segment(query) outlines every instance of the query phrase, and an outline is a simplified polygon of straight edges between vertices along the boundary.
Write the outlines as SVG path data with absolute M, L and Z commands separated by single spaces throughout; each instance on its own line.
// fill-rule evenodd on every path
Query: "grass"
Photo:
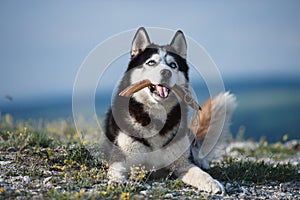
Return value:
M 267 163 L 263 161 L 256 161 L 256 162 L 248 160 L 244 161 L 235 160 L 230 158 L 212 167 L 209 171 L 210 174 L 213 174 L 216 179 L 224 181 L 246 183 L 265 184 L 271 182 L 276 182 L 281 183 L 279 182 L 294 181 L 300 181 L 299 172 L 299 166 L 295 167 L 294 165 L 288 164 L 273 164 Z
M 0 160 L 8 160 L 12 162 L 9 168 L 1 167 L 0 172 L 2 178 L 12 179 L 16 179 L 20 176 L 30 176 L 30 182 L 21 181 L 14 187 L 18 189 L 12 189 L 3 183 L 0 183 L 0 198 L 15 198 L 20 197 L 31 198 L 33 194 L 32 191 L 39 191 L 35 196 L 41 199 L 144 199 L 146 196 L 152 199 L 179 197 L 189 196 L 191 198 L 204 198 L 200 192 L 180 181 L 169 178 L 158 180 L 148 180 L 151 172 L 147 171 L 141 166 L 132 166 L 131 171 L 131 177 L 128 182 L 120 183 L 108 184 L 107 175 L 108 163 L 102 159 L 95 159 L 80 141 L 73 125 L 63 121 L 58 121 L 47 123 L 44 127 L 35 128 L 23 122 L 19 124 L 14 122 L 11 116 L 2 116 L 0 122 Z M 236 182 L 247 185 L 252 184 L 267 184 L 271 182 L 275 182 L 300 181 L 299 172 L 300 166 L 288 164 L 271 164 L 263 161 L 251 160 L 240 160 L 226 156 L 223 161 L 213 164 L 212 168 L 207 171 L 215 178 L 224 182 Z M 282 144 L 268 144 L 264 141 L 260 142 L 255 151 L 261 156 L 271 156 L 281 158 L 295 155 L 298 150 L 288 150 L 284 148 Z M 242 149 L 235 149 L 239 152 L 250 157 L 256 156 L 255 152 Z

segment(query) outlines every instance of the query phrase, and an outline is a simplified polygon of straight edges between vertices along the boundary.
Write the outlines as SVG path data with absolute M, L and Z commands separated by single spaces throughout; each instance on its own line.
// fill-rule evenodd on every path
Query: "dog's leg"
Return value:
M 123 182 L 127 180 L 128 176 L 128 172 L 126 168 L 122 162 L 115 162 L 111 164 L 108 171 L 108 177 L 110 181 L 121 182 L 119 181 Z
M 123 182 L 127 180 L 129 177 L 130 172 L 130 168 L 133 166 L 137 166 L 141 164 L 145 163 L 144 158 L 145 157 L 140 156 L 138 151 L 140 151 L 142 156 L 145 151 L 144 146 L 139 142 L 134 142 L 132 138 L 129 137 L 124 134 L 119 134 L 119 138 L 121 142 L 118 142 L 118 147 L 114 148 L 110 158 L 109 160 L 109 164 L 108 177 L 111 181 L 119 181 Z
M 203 191 L 215 194 L 224 194 L 225 192 L 223 185 L 219 182 L 211 177 L 208 173 L 205 172 L 194 164 L 188 164 L 187 166 L 181 169 L 179 169 L 175 170 L 175 175 L 177 175 L 178 179 L 184 182 L 185 183 L 195 187 L 202 191 Z
M 109 165 L 108 174 L 107 174 L 110 181 L 118 182 L 120 181 L 124 182 L 123 181 L 127 180 L 128 176 L 128 170 L 129 168 L 127 164 L 125 155 L 122 152 L 119 148 L 115 147 L 112 151 L 111 156 L 109 159 Z

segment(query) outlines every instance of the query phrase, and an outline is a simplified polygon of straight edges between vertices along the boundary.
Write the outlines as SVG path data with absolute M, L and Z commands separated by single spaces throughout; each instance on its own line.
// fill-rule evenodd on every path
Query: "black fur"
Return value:
M 186 59 L 183 58 L 177 54 L 170 52 L 166 52 L 170 55 L 174 57 L 179 67 L 179 71 L 185 72 L 184 73 L 185 77 L 187 81 L 189 81 L 189 77 L 188 74 L 189 67 L 188 67 Z
M 158 49 L 154 48 L 147 48 L 142 52 L 137 55 L 138 56 L 133 57 L 129 63 L 128 67 L 126 72 L 127 72 L 135 68 L 138 68 L 142 66 L 147 59 L 148 59 L 154 54 L 158 53 Z
M 151 119 L 149 115 L 149 114 L 144 111 L 143 104 L 140 103 L 136 101 L 132 98 L 130 98 L 129 103 L 129 110 L 130 116 L 134 117 L 136 121 L 142 125 L 142 126 L 146 126 L 151 123 Z
M 126 72 L 128 72 L 133 69 L 137 67 L 141 67 L 147 59 L 148 59 L 154 54 L 158 53 L 158 49 L 156 48 L 147 48 L 142 52 L 137 55 L 138 56 L 133 57 L 129 64 Z M 183 58 L 177 54 L 169 51 L 166 53 L 172 56 L 173 56 L 178 64 L 179 68 L 179 72 L 180 71 L 184 72 L 185 78 L 189 81 L 188 71 L 189 67 L 188 67 L 186 59 Z
M 160 135 L 164 135 L 170 131 L 179 123 L 180 123 L 181 119 L 181 109 L 180 104 L 176 104 L 178 105 L 174 106 L 172 110 L 168 113 L 166 121 L 163 127 L 160 131 L 159 133 Z
M 168 113 L 166 121 L 164 124 L 159 120 L 154 117 L 150 117 L 149 113 L 145 112 L 143 104 L 138 102 L 133 98 L 121 97 L 116 95 L 114 99 L 112 107 L 114 109 L 114 113 L 111 108 L 107 114 L 105 124 L 105 132 L 106 136 L 111 142 L 116 144 L 116 139 L 120 130 L 126 133 L 137 141 L 142 143 L 150 148 L 149 142 L 145 139 L 139 137 L 139 130 L 135 130 L 131 123 L 125 120 L 131 117 L 135 119 L 137 123 L 146 128 L 153 128 L 154 125 L 159 130 L 160 128 L 159 135 L 166 135 L 170 131 L 176 127 L 181 123 L 184 123 L 183 126 L 186 126 L 187 108 L 185 104 L 183 105 L 178 104 L 174 106 L 172 110 Z M 147 48 L 136 56 L 132 58 L 130 62 L 126 71 L 127 76 L 124 76 L 120 83 L 117 93 L 121 92 L 124 89 L 131 84 L 129 80 L 130 74 L 133 69 L 141 67 L 147 59 L 151 57 L 153 54 L 158 53 L 158 49 L 150 47 L 151 48 Z M 188 67 L 187 63 L 185 59 L 176 54 L 171 52 L 166 53 L 173 56 L 178 64 L 180 70 L 185 74 L 185 77 L 188 81 Z M 176 135 L 176 133 L 164 144 L 164 146 L 168 145 Z M 153 127 L 147 127 L 151 123 Z M 179 130 L 175 130 L 174 133 L 178 131 Z
M 116 138 L 118 135 L 118 133 L 120 130 L 119 126 L 117 124 L 114 119 L 112 112 L 111 108 L 107 114 L 106 119 L 105 125 L 106 124 L 105 130 L 106 129 L 105 133 L 107 138 L 113 143 L 116 145 L 119 145 L 116 142 Z M 143 138 L 137 137 L 133 135 L 128 135 L 131 137 L 135 140 L 142 143 L 146 146 L 151 147 L 148 141 Z M 128 123 L 128 130 L 130 126 Z
M 106 129 L 105 133 L 108 139 L 113 143 L 115 143 L 116 138 L 120 129 L 119 125 L 122 127 L 122 131 L 126 132 L 131 134 L 129 136 L 149 147 L 150 145 L 146 139 L 138 137 L 139 130 L 135 130 L 130 123 L 125 120 L 123 121 L 118 125 L 115 120 L 111 108 L 106 116 L 105 129 Z M 153 123 L 153 124 L 158 126 L 163 127 L 159 132 L 160 135 L 165 135 L 180 123 L 182 115 L 181 114 L 182 110 L 185 114 L 187 107 L 184 105 L 177 104 L 168 114 L 165 124 L 158 120 Z M 144 111 L 143 105 L 132 98 L 130 98 L 129 103 L 129 113 L 131 117 L 132 117 L 139 123 L 146 128 L 146 126 L 150 124 L 151 119 L 148 113 Z M 127 115 L 122 109 L 118 114 L 118 118 L 126 117 Z M 184 118 L 187 115 L 183 115 Z M 152 120 L 156 120 L 153 117 Z M 175 133 L 178 131 L 176 129 Z

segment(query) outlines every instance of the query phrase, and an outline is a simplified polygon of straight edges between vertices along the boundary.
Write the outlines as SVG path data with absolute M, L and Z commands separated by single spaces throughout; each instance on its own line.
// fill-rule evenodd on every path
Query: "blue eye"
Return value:
M 177 66 L 178 65 L 174 62 L 170 62 L 172 63 L 169 63 L 169 66 L 172 68 L 176 68 Z
M 157 63 L 155 62 L 157 61 L 151 60 L 146 63 L 148 66 L 153 66 Z

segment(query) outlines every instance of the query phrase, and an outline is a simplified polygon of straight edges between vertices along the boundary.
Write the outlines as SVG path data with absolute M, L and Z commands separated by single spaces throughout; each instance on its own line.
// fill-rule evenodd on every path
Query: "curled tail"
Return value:
M 192 120 L 190 127 L 192 132 L 195 137 L 195 140 L 191 147 L 193 159 L 198 166 L 205 168 L 209 168 L 207 161 L 216 157 L 217 150 L 220 149 L 220 143 L 229 132 L 231 117 L 237 105 L 236 101 L 236 97 L 228 92 L 224 93 L 221 93 L 214 97 L 208 100 L 203 104 L 202 108 Z

